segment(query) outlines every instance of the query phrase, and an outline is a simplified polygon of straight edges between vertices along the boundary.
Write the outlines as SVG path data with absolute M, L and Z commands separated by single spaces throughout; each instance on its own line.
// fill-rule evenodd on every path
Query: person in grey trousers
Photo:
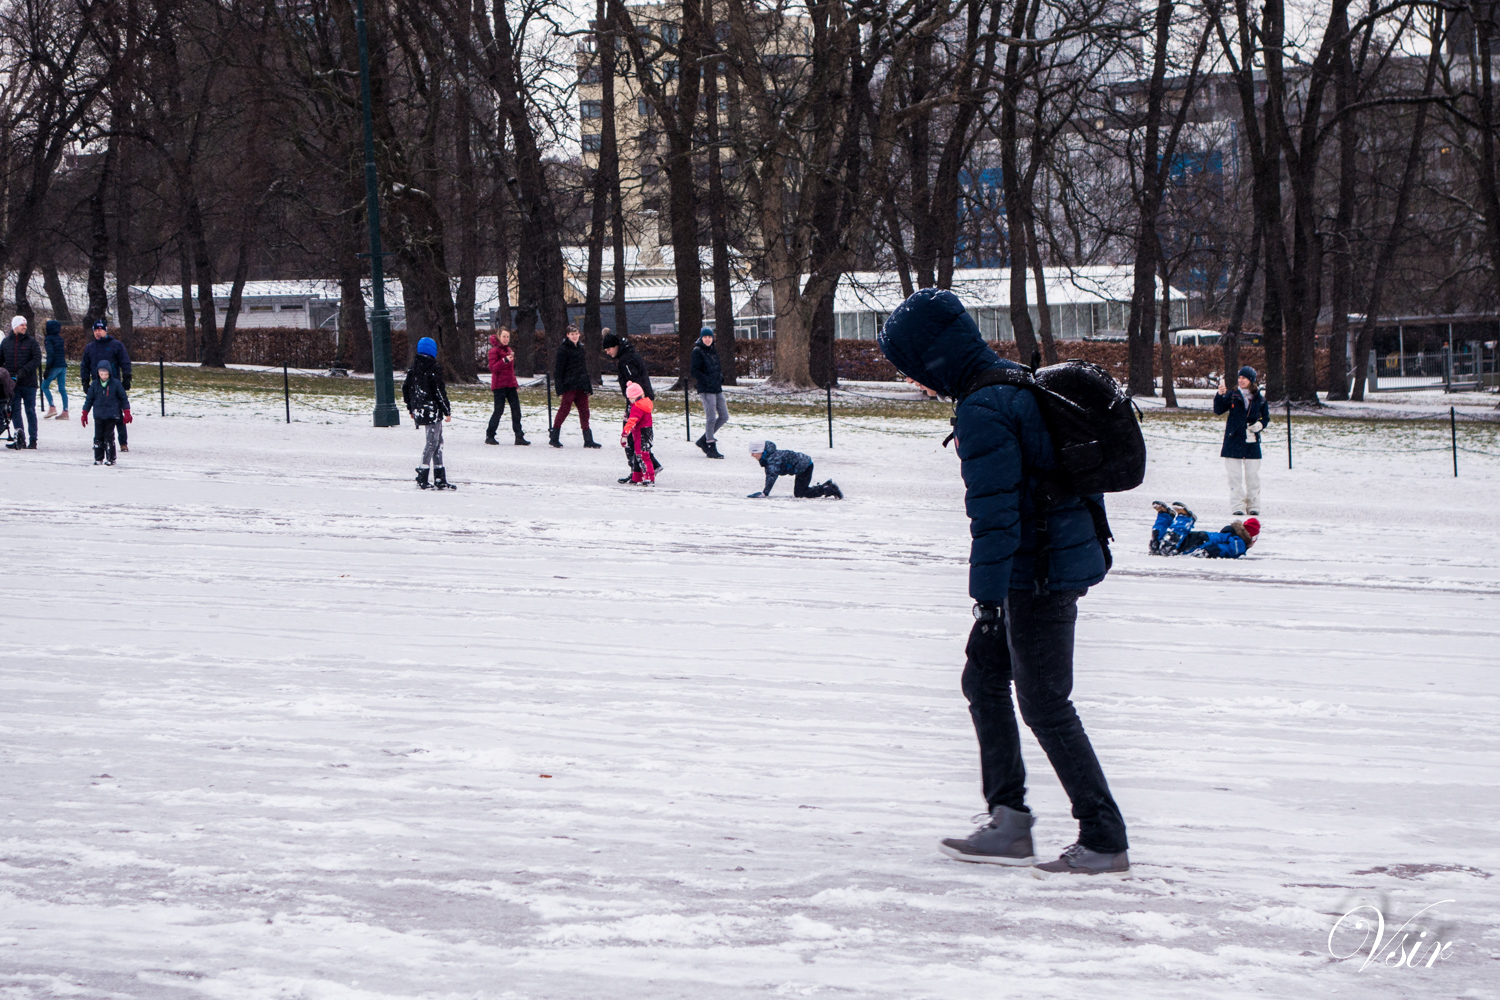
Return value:
M 706 327 L 700 331 L 700 336 L 692 352 L 690 371 L 703 408 L 706 427 L 705 433 L 695 442 L 708 458 L 722 459 L 723 455 L 717 449 L 715 436 L 718 429 L 728 422 L 729 414 L 723 390 L 722 367 L 714 346 L 714 330 Z

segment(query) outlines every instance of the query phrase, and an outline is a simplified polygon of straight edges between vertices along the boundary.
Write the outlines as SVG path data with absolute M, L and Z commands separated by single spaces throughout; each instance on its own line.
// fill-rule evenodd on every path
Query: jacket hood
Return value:
M 957 398 L 974 376 L 983 371 L 1012 364 L 998 357 L 984 341 L 974 321 L 956 295 L 947 290 L 928 288 L 919 290 L 905 300 L 891 315 L 880 333 L 879 342 L 883 353 L 903 375 L 945 396 Z
M 92 368 L 95 373 L 101 369 L 107 369 L 112 380 L 115 375 L 114 365 L 108 359 L 104 359 L 97 362 Z
M 493 348 L 498 348 L 501 346 L 497 334 L 491 334 L 489 337 L 489 345 Z
M 56 319 L 46 321 L 45 328 L 45 334 L 49 336 L 61 334 L 61 323 Z

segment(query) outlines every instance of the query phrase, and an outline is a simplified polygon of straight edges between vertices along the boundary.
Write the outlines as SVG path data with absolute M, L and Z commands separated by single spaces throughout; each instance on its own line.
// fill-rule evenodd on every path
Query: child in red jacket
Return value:
M 655 468 L 651 454 L 652 438 L 653 401 L 645 396 L 644 391 L 637 382 L 629 382 L 626 387 L 626 396 L 630 406 L 622 431 L 621 445 L 625 449 L 631 470 L 630 483 L 642 486 L 654 486 Z

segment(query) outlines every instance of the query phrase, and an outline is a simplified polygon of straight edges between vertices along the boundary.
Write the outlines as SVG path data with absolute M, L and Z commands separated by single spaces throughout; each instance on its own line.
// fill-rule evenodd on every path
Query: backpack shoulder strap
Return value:
M 955 415 L 950 420 L 950 426 L 955 428 L 942 442 L 944 448 L 954 439 L 956 432 L 956 409 L 969 396 L 983 388 L 996 385 L 1015 385 L 1036 388 L 1036 384 L 1031 370 L 1023 367 L 1018 368 L 1007 365 L 983 370 L 971 378 L 960 390 L 954 402 Z

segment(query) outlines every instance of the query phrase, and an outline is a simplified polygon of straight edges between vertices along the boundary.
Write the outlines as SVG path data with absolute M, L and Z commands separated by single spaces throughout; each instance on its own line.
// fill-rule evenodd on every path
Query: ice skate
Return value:
M 1075 843 L 1067 848 L 1057 860 L 1036 865 L 1032 871 L 1040 878 L 1069 874 L 1092 875 L 1122 875 L 1129 872 L 1128 852 L 1109 854 L 1095 852 Z
M 1002 806 L 994 806 L 990 814 L 980 814 L 974 817 L 975 822 L 985 822 L 965 839 L 948 838 L 941 841 L 939 847 L 941 853 L 961 861 L 1012 866 L 1028 866 L 1035 862 L 1031 831 L 1035 818 L 1032 814 Z

